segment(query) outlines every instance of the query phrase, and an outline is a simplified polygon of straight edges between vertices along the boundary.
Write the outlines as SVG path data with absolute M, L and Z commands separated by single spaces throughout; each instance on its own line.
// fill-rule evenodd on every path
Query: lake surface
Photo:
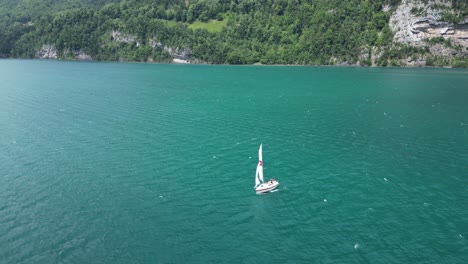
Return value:
M 468 263 L 468 71 L 456 69 L 369 68 L 170 65 L 12 60 L 0 60 L 0 263 Z M 257 196 L 253 190 L 259 144 L 263 143 L 264 175 L 280 181 L 279 191 Z

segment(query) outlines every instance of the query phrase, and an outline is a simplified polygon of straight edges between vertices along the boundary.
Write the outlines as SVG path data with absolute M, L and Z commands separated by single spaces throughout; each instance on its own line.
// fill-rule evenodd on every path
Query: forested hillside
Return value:
M 419 0 L 237 0 L 125 0 L 76 1 L 68 0 L 0 0 L 0 57 L 109 60 L 120 61 L 147 61 L 170 62 L 177 59 L 194 63 L 265 64 L 287 64 L 322 65 L 345 64 L 372 65 L 419 65 L 426 65 L 467 67 L 468 37 L 464 39 L 466 20 L 468 16 L 468 5 L 466 0 L 439 1 Z M 397 22 L 409 16 L 426 15 L 422 12 L 440 14 L 435 31 L 439 32 L 438 26 L 448 27 L 442 19 L 448 21 L 453 29 L 453 35 L 441 36 L 436 34 L 417 42 L 398 40 L 398 30 L 406 32 Z M 395 14 L 403 16 L 400 20 Z

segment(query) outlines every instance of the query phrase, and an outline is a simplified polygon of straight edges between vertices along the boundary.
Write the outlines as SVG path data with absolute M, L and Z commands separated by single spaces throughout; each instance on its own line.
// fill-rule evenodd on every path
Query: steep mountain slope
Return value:
M 65 10 L 75 9 L 85 7 L 99 7 L 107 3 L 114 2 L 118 2 L 118 0 L 82 0 L 78 1 L 74 0 L 0 0 L 0 14 L 4 15 L 7 14 L 13 15 L 18 17 L 21 19 L 32 18 L 36 18 L 44 14 L 57 12 Z
M 433 57 L 440 60 L 466 59 L 468 52 L 468 19 L 467 15 L 468 1 L 451 1 L 435 0 L 427 1 L 403 0 L 391 17 L 390 24 L 392 31 L 395 32 L 394 38 L 395 42 L 407 44 L 414 47 L 421 47 L 428 48 Z M 409 60 L 407 64 L 423 64 L 427 62 L 421 57 L 416 61 Z
M 0 0 L 0 56 L 10 57 L 145 61 L 184 61 L 196 63 L 265 64 L 313 64 L 404 65 L 468 66 L 466 29 L 468 14 L 468 6 L 464 0 L 445 1 L 441 0 L 308 0 L 164 0 L 82 1 L 79 6 L 71 0 L 48 1 L 30 0 L 18 1 L 16 6 L 12 0 Z M 38 9 L 23 7 L 38 4 Z M 5 10 L 8 5 L 14 8 L 9 11 Z

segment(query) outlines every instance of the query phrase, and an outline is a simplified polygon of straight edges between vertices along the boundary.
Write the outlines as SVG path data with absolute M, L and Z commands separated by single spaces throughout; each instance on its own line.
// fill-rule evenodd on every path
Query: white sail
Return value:
M 263 183 L 264 179 L 263 178 L 263 167 L 262 150 L 262 145 L 261 143 L 259 150 L 259 156 L 258 173 L 259 175 L 258 176 L 261 182 Z
M 259 148 L 259 161 L 260 161 L 264 160 L 262 158 L 262 143 Z
M 256 172 L 255 181 L 255 187 L 256 187 L 264 181 L 263 176 L 263 169 L 262 152 L 262 145 L 261 143 L 259 150 L 259 160 Z
M 257 169 L 255 177 L 255 184 L 254 188 L 256 188 L 261 183 L 259 177 L 258 178 L 259 170 L 259 166 L 257 166 Z

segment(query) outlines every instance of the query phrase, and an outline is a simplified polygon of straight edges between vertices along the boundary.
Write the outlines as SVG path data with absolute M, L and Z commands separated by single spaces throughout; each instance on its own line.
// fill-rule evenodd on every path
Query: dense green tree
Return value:
M 207 0 L 86 0 L 78 2 L 70 0 L 0 0 L 0 57 L 33 57 L 43 45 L 54 45 L 60 57 L 69 59 L 78 51 L 84 52 L 97 60 L 170 61 L 174 54 L 188 54 L 202 62 L 215 63 L 249 64 L 258 62 L 269 64 L 330 64 L 336 62 L 360 63 L 368 66 L 371 62 L 372 46 L 385 51 L 377 63 L 383 65 L 403 59 L 407 56 L 424 55 L 428 50 L 420 49 L 410 49 L 392 42 L 393 34 L 388 25 L 391 11 L 384 11 L 384 5 L 395 7 L 401 0 Z M 468 15 L 468 3 L 462 0 L 453 0 L 452 4 L 458 11 L 452 14 L 454 20 Z M 215 21 L 223 21 L 222 30 L 208 31 L 207 27 Z M 191 23 L 202 23 L 207 29 L 191 29 Z M 367 60 L 359 56 L 367 53 Z

